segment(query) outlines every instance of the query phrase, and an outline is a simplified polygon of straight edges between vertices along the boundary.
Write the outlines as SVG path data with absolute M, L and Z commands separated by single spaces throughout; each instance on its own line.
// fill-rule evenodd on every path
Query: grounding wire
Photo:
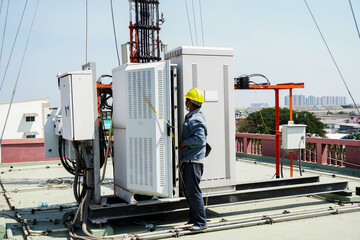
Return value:
M 0 11 L 0 18 L 1 16 L 2 8 L 3 4 L 3 0 L 1 0 Z
M 202 13 L 201 0 L 199 0 L 200 15 L 201 25 L 202 39 L 203 47 L 204 45 L 204 38 L 203 23 L 203 18 Z
M 314 16 L 306 0 L 304 0 L 304 1 L 311 16 L 319 32 L 326 47 L 329 53 L 342 80 L 353 102 L 356 109 L 357 109 L 358 113 L 359 115 L 360 113 L 360 111 L 349 89 L 341 72 L 339 67 L 338 66 L 336 61 L 332 54 L 332 53 L 326 41 Z
M 116 32 L 115 27 L 114 17 L 113 8 L 113 4 L 112 0 L 110 0 L 111 9 L 112 21 L 114 36 L 116 50 L 118 62 L 119 67 L 121 65 L 120 60 L 118 47 L 117 40 Z
M 349 0 L 349 4 L 352 12 L 352 14 L 354 21 L 357 31 L 359 37 L 360 39 L 360 34 L 357 22 L 353 9 L 352 5 L 351 0 Z
M 86 39 L 85 54 L 85 64 L 89 63 L 88 62 L 87 60 L 88 56 L 87 57 L 88 53 L 88 0 L 86 0 L 86 30 L 85 28 L 86 34 Z
M 27 6 L 28 0 L 26 0 L 26 1 L 22 14 L 20 21 L 15 37 L 13 44 L 8 61 L 4 74 L 1 85 L 0 86 L 0 92 L 1 92 L 3 85 L 5 79 L 7 74 L 8 69 L 12 56 L 16 43 L 18 35 L 23 19 L 25 11 Z
M 192 7 L 193 11 L 194 25 L 195 36 L 196 42 L 196 46 L 198 46 L 197 31 L 196 24 L 197 26 L 196 21 L 195 11 L 194 4 L 194 0 L 192 0 Z
M 192 46 L 194 45 L 193 40 L 192 32 L 191 27 L 191 25 L 189 13 L 187 2 L 187 0 L 185 0 L 185 3 L 187 15 L 189 28 L 191 40 Z
M 6 33 L 6 29 L 8 16 L 10 1 L 11 0 L 8 0 L 7 8 L 6 13 L 4 27 L 2 39 L 2 42 L 0 52 L 0 68 L 1 66 L 2 58 L 2 54 L 4 42 Z M 0 93 L 1 91 L 1 86 L 0 88 Z
M 19 79 L 21 71 L 26 53 L 28 45 L 32 30 L 34 22 L 38 7 L 39 3 L 39 0 L 37 0 L 37 1 L 33 17 L 32 21 L 28 35 L 25 47 L 22 58 L 18 73 L 14 87 L 11 99 L 6 117 L 2 132 L 0 140 L 0 144 L 1 144 L 5 130 L 9 115 L 13 101 L 15 93 L 16 93 L 16 89 Z M 27 0 L 24 7 L 23 14 L 19 25 L 19 29 L 20 27 L 28 1 L 29 0 Z M 10 59 L 9 60 L 10 62 Z

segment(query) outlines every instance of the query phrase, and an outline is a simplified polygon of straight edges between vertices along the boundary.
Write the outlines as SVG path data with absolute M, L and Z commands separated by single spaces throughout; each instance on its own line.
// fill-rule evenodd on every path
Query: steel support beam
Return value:
M 322 183 L 318 182 L 318 177 L 307 177 L 301 178 L 282 179 L 265 182 L 262 186 L 260 182 L 256 182 L 251 187 L 251 183 L 239 184 L 236 188 L 243 189 L 232 192 L 206 196 L 204 194 L 204 198 L 207 202 L 207 206 L 219 206 L 227 204 L 233 204 L 252 201 L 297 196 L 334 192 L 346 190 L 348 185 L 348 181 L 343 181 Z M 156 214 L 184 211 L 188 209 L 188 204 L 185 198 L 164 199 L 156 200 L 142 201 L 134 204 L 120 203 L 121 200 L 115 196 L 104 196 L 102 202 L 107 204 L 99 205 L 90 205 L 90 220 L 94 223 L 102 223 L 112 219 L 117 219 Z M 270 185 L 272 181 L 274 184 Z
M 277 179 L 265 181 L 249 182 L 243 183 L 236 185 L 236 190 L 243 190 L 261 188 L 273 187 L 291 185 L 309 183 L 315 183 L 320 181 L 320 180 L 319 176 L 311 176 L 307 177 L 299 177 L 287 179 L 281 178 L 283 179 Z

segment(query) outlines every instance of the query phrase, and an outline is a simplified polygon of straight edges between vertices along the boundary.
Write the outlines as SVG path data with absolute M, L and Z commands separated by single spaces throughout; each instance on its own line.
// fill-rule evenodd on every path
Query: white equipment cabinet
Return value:
M 97 114 L 96 113 L 97 106 L 94 106 L 94 93 L 95 83 L 93 79 L 91 71 L 80 71 L 78 72 L 70 72 L 58 76 L 59 82 L 59 87 L 61 94 L 62 129 L 63 138 L 71 141 L 80 140 L 93 140 L 95 131 L 94 128 Z
M 205 102 L 200 110 L 205 114 L 208 130 L 208 143 L 212 146 L 212 150 L 209 156 L 205 159 L 204 168 L 204 172 L 200 186 L 206 194 L 207 189 L 211 189 L 211 193 L 230 191 L 234 191 L 236 183 L 235 132 L 234 82 L 233 73 L 233 49 L 225 48 L 193 47 L 188 47 L 182 46 L 165 53 L 165 59 L 170 60 L 172 64 L 177 64 L 178 80 L 178 112 L 179 126 L 181 126 L 185 116 L 188 112 L 185 109 L 185 99 L 183 95 L 192 88 L 198 88 L 204 92 L 205 96 Z
M 113 86 L 112 84 L 113 97 L 114 144 L 115 192 L 119 197 L 129 202 L 133 194 L 139 194 L 162 197 L 173 197 L 172 158 L 172 138 L 166 122 L 155 113 L 152 108 L 167 121 L 171 119 L 170 76 L 170 65 L 167 60 L 166 62 L 147 63 L 137 64 L 126 64 L 114 69 L 113 70 Z

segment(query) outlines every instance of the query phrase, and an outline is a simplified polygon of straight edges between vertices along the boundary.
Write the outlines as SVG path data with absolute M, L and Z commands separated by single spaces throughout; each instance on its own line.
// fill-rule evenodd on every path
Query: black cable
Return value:
M 4 81 L 7 74 L 8 69 L 10 61 L 11 61 L 12 55 L 14 50 L 18 35 L 23 19 L 26 9 L 28 1 L 29 0 L 26 0 L 22 14 L 20 21 L 15 37 L 12 48 L 12 50 L 11 50 L 7 65 L 0 88 L 0 92 L 1 92 Z M 35 12 L 36 14 L 36 9 Z
M 58 147 L 59 157 L 63 166 L 70 174 L 75 175 L 75 171 L 76 163 L 75 163 L 71 160 L 67 158 L 66 159 L 65 152 L 65 139 L 62 138 L 62 136 L 59 136 L 58 143 Z M 69 164 L 70 162 L 72 165 L 72 166 Z
M 8 0 L 7 8 L 6 13 L 4 27 L 2 39 L 2 41 L 0 53 L 0 66 L 1 68 L 2 57 L 3 47 L 6 33 L 6 29 L 8 16 L 10 1 L 11 0 Z
M 33 17 L 31 25 L 27 39 L 26 43 L 21 62 L 16 80 L 13 90 L 12 96 L 11 99 L 8 110 L 3 128 L 3 129 L 0 140 L 0 144 L 1 144 L 5 130 L 7 123 L 9 115 L 12 105 L 14 97 L 16 92 L 16 88 L 19 80 L 20 75 L 24 60 L 26 54 L 27 48 L 32 30 L 34 22 L 38 7 L 39 1 L 40 0 L 38 0 L 36 6 Z M 25 4 L 24 8 L 20 22 L 16 35 L 14 43 L 9 59 L 4 76 L 0 89 L 0 93 L 5 78 L 11 58 L 16 41 L 18 34 L 23 18 L 27 5 L 28 0 L 27 0 Z
M 18 222 L 21 222 L 21 220 L 20 220 L 16 217 L 12 216 L 8 214 L 1 213 L 0 216 L 4 216 L 9 217 L 13 219 Z
M 301 161 L 301 148 L 299 151 L 299 168 L 300 176 L 302 176 L 302 172 Z
M 145 58 L 144 60 L 145 50 L 145 31 L 142 27 L 144 26 L 144 5 L 141 1 L 140 5 L 141 7 L 140 15 L 141 19 L 141 26 L 140 24 L 141 28 L 140 30 L 141 32 L 141 37 L 140 41 L 141 45 L 141 55 L 140 53 L 141 62 L 146 62 Z
M 352 14 L 354 21 L 357 31 L 359 37 L 360 39 L 360 33 L 357 22 L 353 9 L 352 5 L 351 0 L 349 0 L 349 4 L 352 12 Z
M 145 17 L 145 47 L 146 47 L 145 54 L 146 59 L 147 57 L 147 62 L 150 62 L 150 59 L 148 59 L 149 55 L 149 29 L 147 28 L 149 25 L 149 5 L 148 3 L 144 3 L 144 7 L 145 11 L 144 13 Z
M 246 75 L 250 78 L 255 77 L 261 77 L 266 79 L 267 83 L 267 84 L 262 87 L 268 87 L 270 84 L 270 82 L 267 78 L 267 77 L 262 74 L 256 73 L 248 75 Z M 254 82 L 255 84 L 259 85 L 261 84 L 257 84 L 256 82 Z
M 140 51 L 139 53 L 140 44 L 139 37 L 140 39 L 139 28 L 139 4 L 138 0 L 135 0 L 135 10 L 136 26 L 136 41 L 138 42 L 135 42 L 136 48 L 136 57 L 137 62 L 141 62 L 139 60 Z
M 197 31 L 196 24 L 197 26 L 196 22 L 195 11 L 194 5 L 194 1 L 192 0 L 192 6 L 193 12 L 194 24 L 195 36 L 196 42 L 196 46 L 198 46 Z
M 89 193 L 85 195 L 87 196 L 86 197 L 83 208 L 83 223 L 87 223 L 89 211 L 89 207 L 91 196 L 91 194 Z
M 142 25 L 142 15 L 141 17 L 142 11 L 142 4 L 140 3 L 138 3 L 139 10 L 138 15 L 139 13 L 139 21 L 137 22 L 138 28 L 138 34 L 137 32 L 138 40 L 138 50 L 139 48 L 138 57 L 138 61 L 139 63 L 143 61 L 141 61 L 143 50 L 142 33 L 142 29 L 140 28 Z
M 114 16 L 113 9 L 113 5 L 112 0 L 110 0 L 111 9 L 112 21 L 114 36 L 116 50 L 118 63 L 119 67 L 121 65 L 120 60 L 118 46 L 116 33 L 115 26 Z
M 86 40 L 85 51 L 85 64 L 89 63 L 88 62 L 88 0 L 86 0 L 86 30 L 85 28 L 86 33 L 84 34 L 86 34 L 85 39 L 86 37 L 85 42 Z
M 104 74 L 105 75 L 101 75 L 98 79 L 98 83 L 99 81 L 102 85 L 102 79 L 105 78 L 112 78 L 112 75 Z
M 100 156 L 100 168 L 104 165 L 105 159 L 105 152 L 106 150 L 104 126 L 102 115 L 102 110 L 100 113 L 101 118 L 100 116 L 99 136 L 99 140 Z
M 149 29 L 147 29 L 148 18 L 147 9 L 148 5 L 145 1 L 144 3 L 144 28 L 145 26 L 144 35 L 144 42 L 145 40 L 144 48 L 145 46 L 144 53 L 145 61 L 148 62 L 149 62 L 149 59 L 147 58 L 148 54 L 148 33 Z
M 73 190 L 74 196 L 77 202 L 81 203 L 86 191 L 86 172 L 85 168 L 86 168 L 82 154 L 80 154 L 78 150 L 78 146 L 77 142 L 72 142 L 75 149 L 77 153 L 76 158 L 76 162 L 75 169 Z M 81 182 L 81 178 L 82 176 L 82 180 Z
M 99 88 L 100 105 L 100 109 L 111 109 L 112 107 L 112 103 L 111 106 L 108 102 L 108 100 L 112 98 L 112 88 L 101 88 L 100 90 Z M 99 81 L 102 85 L 102 79 L 105 78 L 112 78 L 112 76 L 110 75 L 101 75 L 98 79 L 98 83 Z M 107 85 L 109 86 L 110 85 L 111 87 L 112 83 L 111 83 Z
M 1 0 L 0 11 L 0 18 L 1 16 L 2 8 L 3 4 L 3 0 Z
M 204 38 L 203 23 L 203 18 L 202 13 L 201 0 L 199 0 L 199 5 L 200 13 L 201 27 L 202 37 L 203 47 L 204 45 Z
M 360 111 L 356 104 L 354 99 L 349 89 L 341 72 L 340 69 L 337 64 L 327 43 L 314 16 L 306 0 L 304 0 L 305 3 L 312 18 L 319 32 L 326 47 L 329 53 L 342 80 L 353 102 L 356 109 L 357 109 L 358 113 L 359 115 L 360 113 Z
M 79 183 L 79 158 L 77 155 L 76 159 L 77 163 L 76 166 L 76 170 L 74 175 L 74 179 L 73 192 L 75 198 L 78 203 L 81 203 L 81 201 L 78 187 Z
M 280 171 L 281 169 L 280 174 L 281 172 L 281 178 L 284 178 L 283 169 L 283 165 L 285 153 L 284 149 L 283 152 L 281 160 L 281 166 Z
M 185 0 L 185 3 L 187 15 L 188 23 L 190 34 L 190 35 L 192 46 L 194 45 L 193 40 L 191 27 L 191 23 L 189 13 L 187 2 L 187 0 Z
M 143 3 L 144 15 L 143 17 L 144 21 L 144 28 L 145 26 L 144 33 L 144 43 L 145 41 L 144 48 L 144 53 L 145 61 L 148 62 L 149 62 L 149 59 L 147 59 L 148 49 L 148 37 L 147 39 L 148 33 L 147 25 L 148 21 L 147 8 L 148 4 L 145 2 Z
M 111 98 L 112 100 L 112 89 L 110 88 L 105 88 L 100 90 L 100 108 L 103 109 L 112 109 L 112 104 L 111 104 L 108 102 Z

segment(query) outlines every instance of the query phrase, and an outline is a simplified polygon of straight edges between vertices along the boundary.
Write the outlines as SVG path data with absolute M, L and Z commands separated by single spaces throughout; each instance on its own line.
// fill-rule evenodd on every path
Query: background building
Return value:
M 37 138 L 43 138 L 44 136 L 43 129 L 44 125 L 43 112 L 45 107 L 50 107 L 49 98 L 32 100 L 25 101 L 13 102 L 11 108 L 3 137 L 3 139 L 14 139 Z M 0 134 L 2 133 L 4 126 L 7 114 L 9 107 L 9 103 L 0 103 Z
M 269 104 L 267 103 L 252 103 L 251 102 L 250 107 L 257 107 L 255 108 L 264 107 L 269 107 Z
M 306 97 L 305 95 L 293 95 L 293 106 L 314 106 L 318 105 L 323 106 L 333 106 L 346 105 L 346 97 L 342 96 L 321 96 L 323 97 L 310 96 Z M 289 96 L 287 95 L 284 100 L 285 100 L 285 106 L 289 106 Z

